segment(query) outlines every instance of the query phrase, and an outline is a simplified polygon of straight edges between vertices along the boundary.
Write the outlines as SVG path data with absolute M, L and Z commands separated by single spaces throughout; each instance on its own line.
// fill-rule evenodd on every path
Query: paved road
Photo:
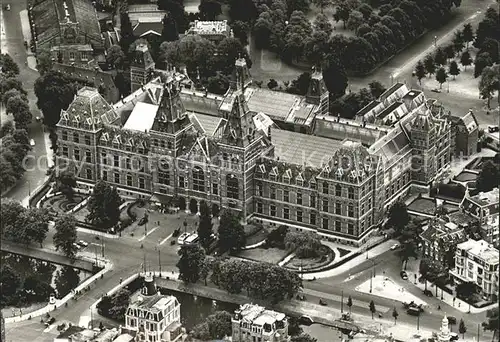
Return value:
M 18 65 L 20 70 L 19 79 L 22 83 L 24 88 L 28 93 L 29 104 L 34 117 L 33 121 L 29 126 L 29 136 L 34 139 L 36 144 L 29 154 L 30 158 L 25 166 L 28 170 L 18 182 L 5 196 L 21 201 L 27 197 L 30 191 L 42 184 L 45 177 L 47 166 L 47 162 L 45 158 L 46 152 L 43 128 L 41 124 L 34 119 L 41 114 L 36 105 L 37 98 L 34 93 L 34 82 L 39 77 L 39 73 L 26 66 L 27 54 L 24 44 L 24 40 L 19 12 L 26 9 L 26 0 L 18 0 L 14 1 L 2 0 L 2 7 L 5 35 L 2 39 L 2 47 L 5 47 L 10 55 Z M 11 7 L 10 11 L 3 10 L 5 3 L 10 3 Z

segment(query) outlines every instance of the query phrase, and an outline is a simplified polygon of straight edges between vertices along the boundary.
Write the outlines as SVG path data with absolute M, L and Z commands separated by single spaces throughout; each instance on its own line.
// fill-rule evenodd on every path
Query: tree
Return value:
M 483 192 L 488 192 L 498 186 L 498 180 L 500 177 L 500 171 L 497 165 L 496 165 L 491 161 L 486 161 L 483 166 L 478 175 L 476 182 L 476 190 Z
M 456 61 L 452 60 L 449 66 L 449 74 L 453 75 L 454 79 L 456 79 L 456 76 L 460 74 L 460 70 Z
M 128 13 L 121 13 L 120 16 L 120 33 L 121 37 L 120 44 L 123 52 L 128 52 L 130 46 L 135 39 L 133 31 L 132 23 L 131 22 Z
M 314 31 L 324 32 L 329 38 L 333 31 L 333 28 L 330 22 L 328 17 L 323 13 L 319 13 L 316 17 L 313 24 Z
M 440 84 L 440 89 L 442 89 L 442 85 L 445 81 L 446 82 L 448 75 L 446 71 L 443 67 L 440 67 L 437 71 L 436 75 L 436 79 Z
M 70 199 L 73 197 L 74 193 L 74 189 L 77 185 L 77 182 L 74 174 L 71 172 L 65 170 L 60 173 L 59 174 L 56 178 L 56 189 L 62 193 L 68 198 Z
M 179 33 L 177 28 L 177 24 L 175 20 L 172 16 L 165 15 L 163 19 L 163 26 L 161 39 L 168 42 L 175 41 L 179 39 Z
M 42 76 L 46 73 L 52 69 L 54 63 L 52 59 L 52 55 L 50 51 L 47 49 L 39 49 L 36 54 L 36 58 L 37 62 L 36 66 L 38 71 Z
M 16 123 L 16 127 L 20 129 L 27 129 L 29 124 L 32 122 L 32 115 L 29 109 L 23 108 L 19 110 L 14 112 L 13 114 L 15 123 Z
M 55 233 L 53 237 L 54 246 L 56 247 L 56 250 L 61 249 L 66 256 L 72 259 L 74 259 L 77 253 L 77 249 L 75 245 L 77 238 L 76 224 L 76 220 L 74 216 L 70 214 L 66 214 L 58 217 L 55 223 Z
M 131 293 L 126 289 L 122 289 L 118 291 L 118 292 L 111 296 L 103 296 L 97 305 L 97 309 L 99 314 L 104 316 L 110 318 L 120 321 L 124 321 L 125 317 L 125 314 L 130 302 Z
M 14 130 L 14 125 L 13 121 L 8 121 L 4 123 L 3 123 L 0 129 L 0 138 L 12 134 Z
M 466 333 L 467 329 L 467 328 L 463 320 L 464 319 L 460 319 L 459 326 L 459 333 L 463 334 L 462 335 L 462 339 L 464 339 L 464 334 Z
M 337 58 L 332 55 L 328 55 L 324 60 L 324 64 L 322 67 L 322 72 L 324 81 L 328 91 L 333 98 L 337 98 L 344 95 L 348 85 L 348 80 L 346 72 L 344 67 Z
M 372 316 L 372 320 L 374 317 L 374 313 L 376 313 L 376 309 L 375 304 L 373 300 L 371 300 L 369 304 L 369 308 Z
M 347 302 L 347 305 L 349 309 L 349 313 L 351 314 L 351 309 L 353 305 L 352 297 L 349 295 Z
M 237 218 L 228 211 L 224 211 L 220 219 L 218 231 L 219 240 L 218 243 L 219 248 L 222 252 L 227 251 L 239 251 L 245 244 L 246 239 L 244 229 L 240 223 Z
M 500 308 L 496 307 L 495 308 L 487 310 L 486 315 L 488 319 L 487 321 L 482 323 L 483 328 L 484 330 L 488 330 L 493 332 L 493 340 L 498 334 L 500 324 L 499 315 L 499 309 Z
M 241 44 L 243 45 L 247 45 L 248 43 L 248 35 L 250 31 L 250 27 L 246 22 L 240 21 L 236 21 L 231 24 L 231 28 L 233 32 L 234 37 L 240 40 Z
M 440 47 L 438 47 L 434 56 L 434 61 L 437 66 L 441 66 L 446 64 L 447 60 L 447 56 L 444 50 Z
M 488 18 L 484 18 L 478 25 L 476 32 L 476 36 L 473 44 L 475 48 L 481 49 L 482 45 L 486 38 L 493 38 L 498 37 L 498 18 L 494 19 Z
M 197 199 L 192 198 L 189 203 L 189 209 L 192 214 L 196 214 L 198 211 L 198 204 L 196 200 Z
M 388 215 L 387 227 L 392 227 L 400 234 L 410 221 L 410 217 L 407 210 L 405 203 L 401 201 L 398 201 L 393 204 L 389 210 Z
M 68 77 L 60 72 L 52 70 L 40 77 L 35 82 L 34 87 L 35 93 L 38 99 L 37 104 L 38 108 L 42 111 L 44 118 L 44 124 L 50 127 L 54 127 L 59 122 L 61 110 L 66 110 L 69 105 L 73 100 L 76 93 L 75 88 Z
M 314 233 L 308 232 L 295 232 L 289 231 L 286 235 L 284 240 L 286 248 L 290 251 L 294 252 L 298 258 L 312 258 L 316 257 L 321 254 L 322 246 L 321 241 L 318 235 Z
M 462 282 L 456 286 L 456 289 L 457 297 L 464 300 L 468 302 L 476 295 L 482 290 L 480 288 L 476 283 L 472 282 Z
M 79 275 L 77 270 L 71 267 L 64 266 L 60 271 L 57 271 L 54 282 L 56 287 L 57 294 L 59 299 L 61 299 L 71 292 L 71 290 L 77 287 L 80 281 Z
M 464 39 L 461 31 L 455 31 L 453 41 L 452 39 L 452 44 L 454 48 L 454 50 L 458 53 L 462 51 L 464 47 Z
M 424 62 L 424 66 L 427 73 L 431 75 L 435 73 L 436 69 L 436 65 L 434 59 L 434 57 L 430 54 L 429 54 L 425 57 Z
M 19 68 L 17 64 L 12 58 L 9 54 L 4 54 L 0 55 L 0 68 L 2 73 L 8 77 L 14 77 L 18 75 L 19 75 Z
M 418 80 L 420 85 L 421 85 L 421 79 L 425 77 L 427 72 L 426 73 L 426 69 L 423 63 L 419 60 L 415 68 L 415 74 Z
M 292 336 L 291 341 L 292 342 L 317 342 L 317 339 L 306 333 L 301 333 L 301 334 L 296 336 Z
M 315 4 L 316 6 L 320 8 L 321 14 L 323 14 L 324 9 L 329 6 L 332 5 L 333 0 L 312 0 L 311 2 Z
M 499 97 L 498 102 L 500 106 L 500 66 L 497 64 L 490 67 L 485 67 L 482 72 L 481 77 L 479 84 L 479 88 L 480 94 L 483 99 L 487 99 L 487 105 L 490 109 L 490 100 L 496 91 Z
M 373 11 L 373 8 L 369 5 L 365 3 L 362 3 L 361 5 L 357 7 L 357 11 L 361 12 L 363 16 L 364 20 L 368 20 L 372 15 Z M 352 16 L 352 13 L 351 14 Z
M 276 80 L 274 79 L 270 79 L 268 83 L 267 84 L 268 88 L 272 90 L 278 86 L 278 84 Z
M 222 9 L 221 4 L 219 1 L 215 0 L 201 0 L 200 4 L 198 7 L 200 14 L 201 18 L 205 20 L 215 20 L 218 15 L 222 14 Z
M 359 1 L 357 0 L 341 0 L 341 1 L 337 3 L 337 6 L 336 11 L 334 14 L 334 20 L 338 22 L 338 21 L 342 20 L 344 24 L 344 28 L 346 28 L 346 24 L 348 20 L 350 17 L 350 13 L 359 5 Z
M 88 202 L 87 206 L 89 213 L 87 216 L 87 220 L 98 227 L 105 228 L 109 228 L 116 224 L 119 220 L 120 214 L 120 206 L 122 201 L 116 189 L 102 180 L 97 182 L 94 187 L 93 192 Z
M 26 98 L 24 98 L 20 95 L 16 95 L 18 96 L 13 96 L 8 98 L 6 102 L 6 112 L 9 114 L 14 114 L 21 111 L 25 111 L 29 112 L 29 106 L 26 100 Z
M 200 240 L 201 245 L 206 249 L 209 247 L 212 240 L 212 233 L 213 235 L 212 227 L 212 219 L 210 213 L 210 209 L 205 201 L 200 201 L 200 212 L 198 229 L 197 233 Z
M 447 59 L 451 59 L 455 57 L 455 50 L 453 45 L 449 44 L 450 45 L 446 45 L 444 49 L 444 52 L 447 58 Z
M 474 77 L 476 78 L 481 75 L 482 72 L 487 66 L 491 66 L 493 63 L 491 58 L 490 57 L 489 53 L 485 52 L 484 52 L 477 55 L 474 64 Z
M 0 277 L 0 290 L 2 294 L 3 299 L 6 297 L 10 297 L 15 295 L 19 286 L 21 281 L 19 277 L 10 266 L 6 265 L 1 268 Z
M 498 63 L 499 61 L 499 54 L 500 45 L 498 41 L 498 40 L 490 38 L 486 38 L 483 43 L 479 52 L 479 54 L 486 53 L 488 53 L 492 61 L 492 63 Z
M 386 91 L 386 89 L 384 85 L 378 81 L 375 80 L 371 82 L 370 81 L 369 86 L 371 94 L 375 99 L 380 97 L 380 95 Z
M 48 231 L 48 222 L 50 218 L 48 209 L 44 208 L 30 208 L 24 212 L 18 219 L 17 224 L 25 229 L 25 233 L 27 237 L 27 242 L 25 243 L 34 242 L 39 243 L 42 248 L 42 243 L 45 239 Z
M 363 14 L 357 10 L 353 10 L 350 14 L 346 25 L 349 30 L 351 30 L 356 31 L 364 22 Z
M 113 45 L 107 50 L 106 61 L 106 62 L 114 68 L 116 69 L 120 69 L 124 67 L 124 63 L 126 57 L 120 45 Z
M 460 59 L 460 63 L 464 66 L 464 70 L 466 70 L 467 66 L 471 65 L 472 63 L 472 59 L 469 52 L 468 51 L 464 51 L 462 54 Z
M 225 311 L 218 311 L 213 314 L 208 316 L 205 322 L 197 325 L 193 329 L 193 336 L 194 338 L 206 341 L 207 340 L 222 340 L 227 336 L 231 336 L 232 332 L 232 322 L 231 324 L 232 315 Z
M 183 245 L 177 254 L 180 256 L 177 266 L 179 270 L 179 279 L 187 283 L 196 283 L 200 278 L 201 272 L 204 266 L 205 260 L 205 253 L 203 249 L 197 244 L 191 245 Z
M 393 317 L 395 321 L 395 325 L 396 325 L 397 319 L 399 315 L 399 314 L 396 308 L 394 306 L 392 313 L 392 317 Z
M 469 42 L 473 41 L 474 39 L 474 35 L 472 27 L 473 26 L 469 23 L 468 23 L 464 25 L 462 32 L 462 37 L 464 41 L 466 44 L 467 50 L 468 48 Z

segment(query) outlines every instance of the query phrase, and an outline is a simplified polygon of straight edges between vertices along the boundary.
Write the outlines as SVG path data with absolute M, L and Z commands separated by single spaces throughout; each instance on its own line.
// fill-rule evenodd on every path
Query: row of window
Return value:
M 73 142 L 76 143 L 80 143 L 80 141 L 86 145 L 90 146 L 92 144 L 91 141 L 91 136 L 87 134 L 84 135 L 83 140 L 80 139 L 80 135 L 79 132 L 73 132 Z M 61 140 L 68 141 L 69 141 L 69 136 L 68 131 L 64 130 L 61 133 Z
M 116 172 L 112 173 L 112 177 L 110 177 L 111 175 L 106 170 L 102 170 L 102 180 L 107 181 L 111 181 L 118 184 L 122 184 L 121 179 L 122 179 L 121 174 Z M 130 187 L 131 187 L 135 186 L 133 177 L 130 173 L 125 176 L 126 180 L 125 184 Z M 145 189 L 145 178 L 143 177 L 138 177 L 138 187 L 141 189 Z
M 75 148 L 73 151 L 73 155 L 72 157 L 77 161 L 81 161 L 82 159 L 81 151 L 79 149 Z M 63 157 L 69 158 L 69 150 L 68 146 L 61 146 L 61 152 Z M 83 160 L 84 161 L 90 163 L 92 163 L 92 153 L 89 151 L 85 151 L 85 156 Z

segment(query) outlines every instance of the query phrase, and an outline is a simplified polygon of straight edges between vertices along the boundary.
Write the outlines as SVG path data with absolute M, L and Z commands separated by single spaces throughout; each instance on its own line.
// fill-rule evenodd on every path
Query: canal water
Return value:
M 226 302 L 216 301 L 202 297 L 196 297 L 190 294 L 159 288 L 162 294 L 175 296 L 181 304 L 181 321 L 184 327 L 189 331 L 196 325 L 205 321 L 207 317 L 217 311 L 226 311 L 232 313 L 238 308 L 238 305 Z M 341 342 L 339 331 L 330 327 L 317 324 L 314 324 L 310 326 L 302 326 L 304 331 L 314 337 L 320 342 Z

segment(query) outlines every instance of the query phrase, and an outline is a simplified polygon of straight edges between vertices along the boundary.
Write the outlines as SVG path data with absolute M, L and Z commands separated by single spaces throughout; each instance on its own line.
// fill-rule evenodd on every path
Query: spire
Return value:
M 323 78 L 322 70 L 313 66 L 312 69 L 310 85 L 306 94 L 306 103 L 313 104 L 319 106 L 319 113 L 324 115 L 328 114 L 329 108 L 329 93 Z
M 252 82 L 251 76 L 246 62 L 245 58 L 241 57 L 240 53 L 237 59 L 236 59 L 231 81 L 231 89 L 244 91 Z

